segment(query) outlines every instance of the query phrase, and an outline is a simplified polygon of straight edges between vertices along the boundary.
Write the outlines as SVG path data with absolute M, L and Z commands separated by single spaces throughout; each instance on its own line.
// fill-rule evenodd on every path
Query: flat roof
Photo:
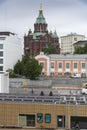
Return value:
M 14 35 L 16 34 L 8 31 L 2 31 L 1 33 L 0 31 L 0 35 L 5 35 L 9 36 L 10 34 Z

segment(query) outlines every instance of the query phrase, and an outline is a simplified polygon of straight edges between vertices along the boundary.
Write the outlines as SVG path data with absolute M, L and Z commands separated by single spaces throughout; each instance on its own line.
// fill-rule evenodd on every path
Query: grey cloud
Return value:
M 73 30 L 78 31 L 80 26 L 84 27 L 82 28 L 85 33 L 85 30 L 87 30 L 86 26 L 87 22 L 86 15 L 87 10 L 86 7 L 82 2 L 83 1 L 84 4 L 86 1 L 87 0 L 0 0 L 0 5 L 2 5 L 2 8 L 0 8 L 0 19 L 1 19 L 0 24 L 0 30 L 2 27 L 3 23 L 6 24 L 7 24 L 7 28 L 9 28 L 14 31 L 16 32 L 14 33 L 20 33 L 24 34 L 26 30 L 30 29 L 28 28 L 33 28 L 33 25 L 35 21 L 37 16 L 38 16 L 38 12 L 40 5 L 41 2 L 43 7 L 43 11 L 44 17 L 45 17 L 48 24 L 48 28 L 51 29 L 56 29 L 61 32 L 61 30 L 63 30 L 62 33 L 65 32 L 67 33 L 70 30 L 71 33 Z M 4 16 L 3 13 L 4 11 L 5 13 L 4 9 L 6 10 L 6 14 Z M 73 28 L 76 26 L 78 26 L 78 28 Z M 1 18 L 1 16 L 2 14 L 3 16 L 3 18 Z M 6 22 L 4 21 L 5 19 L 6 21 Z M 2 26 L 1 24 L 2 21 Z M 82 26 L 84 26 L 85 24 L 85 27 Z M 84 25 L 83 24 L 84 21 Z M 79 26 L 78 24 L 79 22 Z

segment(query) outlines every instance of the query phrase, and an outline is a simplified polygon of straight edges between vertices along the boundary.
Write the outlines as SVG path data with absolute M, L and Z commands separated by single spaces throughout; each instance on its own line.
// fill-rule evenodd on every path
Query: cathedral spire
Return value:
M 36 21 L 34 25 L 34 32 L 47 32 L 47 24 L 45 19 L 43 15 L 42 3 L 41 5 L 40 3 L 39 13 L 38 18 L 37 16 Z
M 40 4 L 40 8 L 39 11 L 42 12 L 43 11 L 42 6 L 42 4 Z

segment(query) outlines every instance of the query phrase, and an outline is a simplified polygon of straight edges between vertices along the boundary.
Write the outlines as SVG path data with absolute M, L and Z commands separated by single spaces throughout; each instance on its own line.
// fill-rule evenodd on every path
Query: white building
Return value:
M 5 72 L 6 73 L 0 73 L 0 93 L 9 93 L 9 73 Z
M 13 69 L 14 66 L 18 60 L 22 58 L 22 45 L 20 37 L 19 39 L 18 36 L 16 34 L 9 32 L 0 32 L 0 72 L 6 72 L 6 70 L 11 69 Z
M 85 40 L 85 36 L 84 35 L 80 35 L 75 33 L 71 33 L 71 34 L 64 36 L 61 37 L 61 54 L 67 54 L 65 53 L 73 54 L 74 50 L 73 44 L 78 41 L 83 40 Z

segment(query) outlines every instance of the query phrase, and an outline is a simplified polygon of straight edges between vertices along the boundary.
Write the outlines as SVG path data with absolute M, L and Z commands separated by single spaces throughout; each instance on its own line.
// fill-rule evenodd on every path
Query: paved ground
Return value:
M 28 88 L 30 87 L 22 88 L 17 88 L 13 87 L 15 88 L 10 88 L 10 93 L 29 93 L 31 95 L 33 93 L 36 95 L 40 95 L 41 91 L 43 91 L 45 95 L 49 95 L 50 91 L 51 92 L 55 95 L 61 94 L 66 95 L 71 94 L 76 95 L 77 94 L 81 94 L 81 87 L 76 87 L 78 86 L 74 87 L 76 86 L 72 87 L 74 86 L 69 87 L 65 87 L 59 86 L 61 87 L 57 86 L 53 86 L 52 88 L 38 88 L 40 89 L 36 88 Z

